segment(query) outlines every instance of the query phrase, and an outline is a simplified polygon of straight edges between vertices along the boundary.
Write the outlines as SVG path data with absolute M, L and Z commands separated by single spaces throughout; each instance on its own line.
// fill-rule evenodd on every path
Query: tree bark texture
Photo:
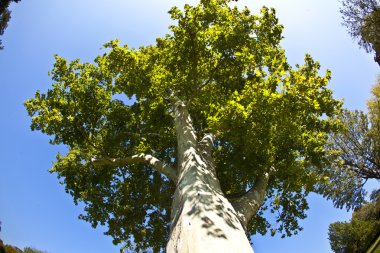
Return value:
M 202 140 L 198 141 L 192 123 L 191 119 L 184 102 L 177 100 L 174 107 L 174 112 L 175 124 L 177 132 L 178 150 L 178 165 L 176 190 L 173 199 L 171 217 L 171 227 L 169 240 L 167 246 L 167 253 L 197 253 L 226 252 L 243 253 L 254 252 L 247 237 L 239 214 L 224 195 L 220 187 L 215 171 L 211 155 L 213 136 L 207 133 Z

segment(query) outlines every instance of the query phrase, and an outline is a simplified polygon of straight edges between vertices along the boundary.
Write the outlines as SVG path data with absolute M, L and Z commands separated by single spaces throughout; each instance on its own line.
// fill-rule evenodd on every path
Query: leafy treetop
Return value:
M 252 15 L 247 8 L 230 7 L 229 0 L 201 0 L 198 6 L 185 5 L 183 9 L 175 7 L 168 11 L 176 24 L 170 27 L 170 33 L 156 40 L 156 44 L 135 49 L 119 45 L 119 41 L 111 41 L 105 45 L 107 52 L 95 59 L 95 63 L 80 63 L 79 59 L 70 62 L 58 56 L 51 74 L 54 83 L 52 88 L 45 93 L 37 92 L 35 98 L 29 99 L 25 104 L 32 119 L 32 128 L 52 136 L 51 144 L 66 144 L 70 151 L 65 155 L 59 154 L 52 170 L 57 173 L 76 202 L 81 201 L 85 203 L 85 214 L 80 217 L 95 226 L 107 224 L 115 243 L 123 243 L 140 251 L 149 247 L 159 250 L 167 241 L 171 199 L 175 186 L 167 177 L 143 164 L 121 164 L 117 166 L 95 166 L 91 161 L 96 158 L 119 159 L 143 153 L 153 155 L 165 163 L 175 167 L 177 159 L 177 143 L 173 120 L 173 105 L 170 100 L 173 94 L 186 103 L 199 139 L 206 133 L 212 133 L 216 136 L 213 155 L 218 176 L 223 190 L 227 196 L 243 192 L 252 187 L 257 179 L 271 168 L 275 168 L 268 185 L 266 202 L 247 229 L 249 234 L 259 232 L 264 234 L 269 228 L 289 236 L 299 230 L 298 219 L 306 218 L 305 211 L 308 207 L 306 197 L 309 192 L 317 190 L 316 185 L 324 181 L 332 172 L 323 169 L 327 164 L 325 145 L 328 133 L 337 128 L 337 123 L 331 118 L 339 112 L 341 103 L 332 97 L 332 91 L 327 88 L 331 72 L 319 77 L 320 64 L 306 54 L 304 64 L 293 69 L 288 63 L 284 51 L 280 46 L 283 27 L 278 24 L 274 9 L 262 8 L 259 15 Z M 275 226 L 271 226 L 262 213 L 269 208 L 276 216 Z M 117 94 L 125 94 L 130 100 L 118 99 Z
M 375 52 L 375 57 L 374 59 L 380 66 L 380 3 L 378 0 L 342 0 L 342 7 L 340 11 L 342 15 L 343 21 L 343 25 L 347 28 L 350 35 L 354 38 L 358 40 L 358 44 L 362 47 L 368 52 Z
M 380 199 L 378 191 L 374 191 L 372 195 L 371 201 L 354 211 L 350 222 L 336 222 L 329 225 L 329 239 L 332 250 L 337 253 L 352 252 L 365 252 L 370 246 L 380 233 Z
M 335 174 L 329 179 L 337 183 L 328 185 L 329 190 L 325 190 L 324 193 L 330 197 L 339 195 L 339 198 L 334 198 L 337 206 L 342 207 L 344 204 L 350 207 L 360 206 L 364 199 L 366 192 L 363 187 L 368 179 L 380 180 L 380 78 L 372 89 L 372 96 L 368 101 L 368 113 L 357 111 L 344 110 L 339 117 L 344 126 L 339 132 L 332 134 L 330 140 L 331 150 L 338 151 L 330 157 L 335 157 L 334 168 Z

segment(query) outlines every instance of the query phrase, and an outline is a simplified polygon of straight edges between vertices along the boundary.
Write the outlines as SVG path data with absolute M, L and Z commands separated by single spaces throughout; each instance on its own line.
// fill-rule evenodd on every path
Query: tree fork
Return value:
M 254 216 L 257 212 L 265 199 L 266 191 L 268 184 L 270 173 L 266 172 L 256 180 L 255 185 L 247 192 L 238 198 L 231 200 L 231 203 L 238 214 L 239 219 L 246 232 L 248 223 Z

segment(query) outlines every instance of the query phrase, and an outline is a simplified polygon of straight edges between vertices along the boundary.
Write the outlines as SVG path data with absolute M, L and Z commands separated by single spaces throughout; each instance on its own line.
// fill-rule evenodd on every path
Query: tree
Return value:
M 376 198 L 372 198 L 370 202 L 353 212 L 352 218 L 350 222 L 336 222 L 329 225 L 329 238 L 332 250 L 337 253 L 354 253 L 365 252 L 372 242 L 380 232 L 380 199 L 377 191 Z
M 25 247 L 23 251 L 16 247 L 11 245 L 4 245 L 2 240 L 0 238 L 0 253 L 43 253 L 45 252 L 29 247 Z
M 21 250 L 18 248 L 14 246 L 10 245 L 5 245 L 5 253 L 23 253 L 22 250 Z
M 45 252 L 29 247 L 25 247 L 24 250 L 22 250 L 17 247 L 11 245 L 7 245 L 3 246 L 3 244 L 1 240 L 0 241 L 0 253 L 45 253 Z
M 326 142 L 330 133 L 340 127 L 334 116 L 340 112 L 341 102 L 333 99 L 331 90 L 327 88 L 330 72 L 323 77 L 319 76 L 320 65 L 307 54 L 303 65 L 290 66 L 280 45 L 283 27 L 279 25 L 273 9 L 263 8 L 259 15 L 252 15 L 247 8 L 230 7 L 229 0 L 202 0 L 198 6 L 185 5 L 184 9 L 172 8 L 169 13 L 176 23 L 165 37 L 157 39 L 156 44 L 135 49 L 119 45 L 118 40 L 105 44 L 106 53 L 96 58 L 94 64 L 76 60 L 69 62 L 58 55 L 51 74 L 54 84 L 46 93 L 37 92 L 34 97 L 24 103 L 32 120 L 31 128 L 52 136 L 51 143 L 67 145 L 68 154 L 59 154 L 51 171 L 56 173 L 77 204 L 81 200 L 85 205 L 85 213 L 79 217 L 95 226 L 100 224 L 108 227 L 106 234 L 113 236 L 115 244 L 121 243 L 135 251 L 162 251 L 166 247 L 167 252 L 253 252 L 247 236 L 257 233 L 281 233 L 283 237 L 298 233 L 301 228 L 297 221 L 306 217 L 305 211 L 308 207 L 306 197 L 311 190 L 321 192 L 317 185 L 329 183 L 326 179 L 333 173 L 328 168 Z M 267 209 L 276 215 L 275 225 L 271 225 L 263 214 Z M 124 94 L 128 99 L 122 99 L 118 94 Z
M 371 125 L 369 136 L 372 140 L 373 145 L 372 146 L 371 155 L 377 166 L 374 170 L 377 170 L 377 175 L 376 179 L 380 179 L 380 77 L 379 75 L 377 82 L 372 89 L 372 97 L 369 99 L 367 104 L 368 108 L 368 115 Z
M 8 9 L 9 6 L 11 2 L 19 2 L 22 0 L 1 0 L 0 3 L 0 36 L 2 36 L 3 35 L 6 28 L 11 17 L 11 13 Z M 0 38 L 0 49 L 3 49 L 2 42 Z
M 374 121 L 375 119 L 361 111 L 354 111 L 344 110 L 344 111 L 340 118 L 343 122 L 345 126 L 345 129 L 334 135 L 331 140 L 338 150 L 340 151 L 339 156 L 339 162 L 343 167 L 356 173 L 361 179 L 380 179 L 380 155 L 378 139 L 380 136 Z
M 338 117 L 343 126 L 341 130 L 330 135 L 329 142 L 329 150 L 335 150 L 330 153 L 331 165 L 331 170 L 335 172 L 329 177 L 330 183 L 325 185 L 321 184 L 321 191 L 327 198 L 331 198 L 334 202 L 335 206 L 341 208 L 345 205 L 348 208 L 355 208 L 360 207 L 364 200 L 367 193 L 363 187 L 368 179 L 380 180 L 380 77 L 372 90 L 372 96 L 368 102 L 368 113 L 356 110 L 352 111 L 344 110 Z
M 43 251 L 41 251 L 31 247 L 25 247 L 23 251 L 23 253 L 46 253 Z
M 0 238 L 0 253 L 6 253 L 5 250 L 5 248 L 2 240 Z
M 358 40 L 358 44 L 362 47 L 368 52 L 375 52 L 375 56 L 374 60 L 380 65 L 380 2 L 377 0 L 342 0 L 342 7 L 340 11 L 342 15 L 343 21 L 343 25 L 347 28 L 350 35 L 354 38 Z

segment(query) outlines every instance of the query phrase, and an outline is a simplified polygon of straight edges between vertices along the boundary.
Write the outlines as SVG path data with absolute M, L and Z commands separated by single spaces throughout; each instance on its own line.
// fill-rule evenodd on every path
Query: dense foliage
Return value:
M 248 227 L 248 234 L 265 233 L 270 229 L 274 233 L 279 232 L 284 236 L 289 236 L 300 231 L 298 220 L 306 217 L 305 211 L 308 207 L 306 197 L 311 190 L 322 193 L 335 171 L 328 169 L 329 161 L 325 144 L 329 134 L 339 127 L 334 115 L 339 114 L 341 103 L 332 97 L 332 91 L 327 88 L 331 72 L 319 77 L 320 65 L 307 54 L 303 65 L 290 66 L 280 45 L 283 27 L 279 25 L 273 9 L 262 8 L 259 15 L 252 15 L 248 9 L 238 9 L 225 0 L 202 0 L 198 6 L 185 5 L 184 10 L 174 7 L 169 12 L 175 23 L 166 36 L 157 39 L 157 44 L 133 49 L 114 40 L 106 44 L 106 53 L 96 58 L 94 64 L 74 60 L 69 62 L 58 55 L 51 75 L 54 83 L 52 88 L 45 93 L 38 91 L 35 97 L 25 103 L 29 114 L 32 118 L 32 128 L 52 136 L 51 144 L 65 144 L 69 150 L 65 155 L 59 154 L 52 170 L 56 173 L 76 202 L 81 201 L 85 203 L 85 214 L 80 217 L 95 226 L 108 225 L 108 234 L 114 238 L 114 243 L 123 243 L 128 248 L 133 248 L 137 251 L 149 248 L 159 251 L 165 245 L 169 231 L 171 198 L 176 187 L 169 179 L 144 164 L 131 164 L 120 166 L 94 166 L 93 161 L 98 158 L 108 159 L 129 157 L 140 153 L 151 154 L 175 168 L 177 159 L 177 143 L 172 114 L 173 108 L 170 98 L 173 94 L 186 102 L 198 137 L 210 132 L 216 135 L 213 156 L 218 177 L 223 191 L 227 196 L 243 192 L 252 187 L 258 177 L 274 168 L 269 181 L 265 203 Z M 277 215 L 274 224 L 270 224 L 264 215 L 266 209 Z
M 25 247 L 23 251 L 23 253 L 46 253 L 45 251 L 41 251 L 37 249 L 30 247 Z
M 4 245 L 3 241 L 0 238 L 0 253 L 43 253 L 45 252 L 29 247 L 25 247 L 23 251 L 17 247 L 10 245 Z
M 371 201 L 360 208 L 353 212 L 352 218 L 350 222 L 338 222 L 330 224 L 329 229 L 329 238 L 332 250 L 337 253 L 357 253 L 366 252 L 367 249 L 371 244 L 380 234 L 380 200 L 378 192 Z
M 357 39 L 360 46 L 364 48 L 368 52 L 375 52 L 375 60 L 380 66 L 380 2 L 377 0 L 342 0 L 343 7 L 342 5 L 341 11 L 343 19 L 343 25 L 347 27 L 349 33 L 353 38 Z
M 6 245 L 2 248 L 1 244 L 0 246 L 0 253 L 46 253 L 45 251 L 41 251 L 30 247 L 25 247 L 24 250 L 22 250 L 17 247 L 10 245 Z

